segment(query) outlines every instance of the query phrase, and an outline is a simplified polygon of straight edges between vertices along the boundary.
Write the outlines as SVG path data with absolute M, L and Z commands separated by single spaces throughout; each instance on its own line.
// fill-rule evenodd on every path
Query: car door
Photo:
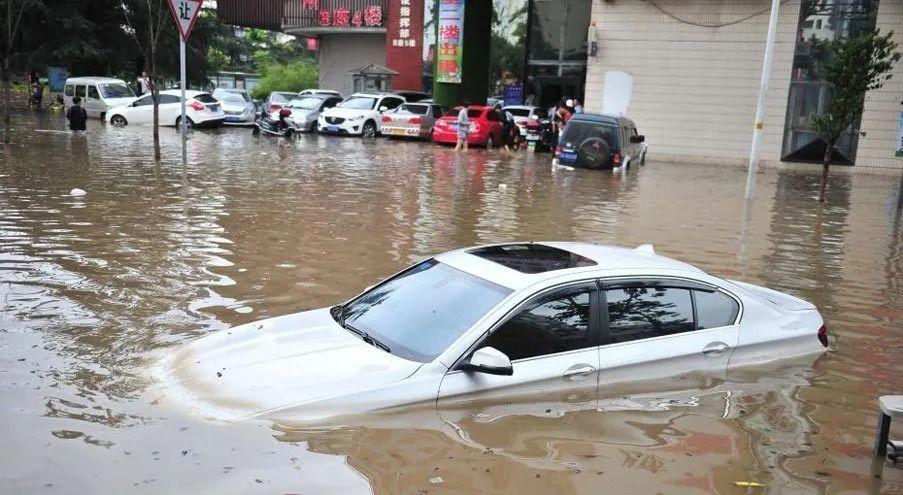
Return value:
M 603 280 L 601 296 L 604 301 L 603 312 L 602 344 L 600 353 L 599 396 L 606 397 L 606 388 L 621 382 L 653 380 L 680 375 L 702 377 L 721 376 L 725 373 L 730 356 L 739 341 L 738 316 L 741 308 L 737 299 L 713 286 L 679 279 L 635 279 L 631 280 Z
M 159 94 L 159 116 L 161 125 L 169 126 L 176 125 L 176 121 L 181 117 L 181 100 L 180 96 L 168 94 Z M 190 119 L 192 110 L 186 106 L 186 113 Z
M 600 294 L 594 281 L 577 283 L 545 291 L 529 298 L 494 326 L 488 334 L 479 340 L 445 376 L 441 382 L 437 404 L 440 409 L 468 406 L 477 403 L 488 408 L 519 401 L 517 397 L 534 401 L 538 398 L 543 401 L 582 407 L 592 406 L 595 402 L 599 357 L 598 349 L 601 314 Z M 511 359 L 513 373 L 508 376 L 461 370 L 472 353 L 482 347 L 492 347 L 505 354 Z
M 153 113 L 153 98 L 151 94 L 148 94 L 138 99 L 129 106 L 123 114 L 129 124 L 147 124 L 152 123 Z

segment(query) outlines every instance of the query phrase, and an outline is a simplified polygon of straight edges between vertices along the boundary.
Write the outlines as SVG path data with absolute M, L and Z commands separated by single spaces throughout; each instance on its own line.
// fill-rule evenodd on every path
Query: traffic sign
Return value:
M 198 16 L 203 0 L 168 0 L 172 12 L 181 35 L 181 40 L 187 40 Z

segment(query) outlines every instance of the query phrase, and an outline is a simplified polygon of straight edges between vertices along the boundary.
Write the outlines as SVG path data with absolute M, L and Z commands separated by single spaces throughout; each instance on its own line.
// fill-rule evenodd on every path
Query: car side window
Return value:
M 620 343 L 675 334 L 695 330 L 692 301 L 690 290 L 681 288 L 665 288 L 639 286 L 605 290 L 608 312 L 608 343 Z
M 180 98 L 175 95 L 163 94 L 159 96 L 160 100 L 159 103 L 161 104 L 165 104 L 180 103 Z
M 721 292 L 716 291 L 712 292 L 694 290 L 694 298 L 696 307 L 697 329 L 705 329 L 733 325 L 739 312 L 739 305 L 733 298 Z
M 332 108 L 336 106 L 342 100 L 335 98 L 329 98 L 325 103 L 323 108 Z
M 479 347 L 493 347 L 504 353 L 512 360 L 523 359 L 590 347 L 594 345 L 591 333 L 590 315 L 591 299 L 593 289 L 583 286 L 545 296 L 531 302 L 517 314 L 498 327 Z
M 382 100 L 381 106 L 385 106 L 389 110 L 395 109 L 403 103 L 403 101 L 399 99 L 389 97 L 391 98 L 386 98 Z
M 87 86 L 81 85 L 80 84 L 77 88 L 77 96 L 84 98 L 83 99 L 87 97 Z
M 69 85 L 67 84 L 64 89 L 65 95 L 71 97 L 75 96 L 75 88 L 73 85 Z
M 98 100 L 100 99 L 98 89 L 94 86 L 88 86 L 88 98 Z
M 132 105 L 137 107 L 153 105 L 153 97 L 152 95 L 148 95 L 146 96 L 141 98 L 135 101 L 136 102 Z

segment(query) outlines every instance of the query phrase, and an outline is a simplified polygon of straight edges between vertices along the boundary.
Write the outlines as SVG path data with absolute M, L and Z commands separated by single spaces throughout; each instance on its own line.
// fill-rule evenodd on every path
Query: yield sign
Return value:
M 183 40 L 187 40 L 198 16 L 203 0 L 168 0 L 170 7 Z

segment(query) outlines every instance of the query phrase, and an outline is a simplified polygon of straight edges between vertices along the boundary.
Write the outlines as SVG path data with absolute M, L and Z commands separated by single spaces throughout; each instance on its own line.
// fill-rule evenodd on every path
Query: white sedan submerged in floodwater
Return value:
M 343 305 L 272 318 L 215 333 L 190 343 L 166 357 L 159 370 L 167 396 L 213 418 L 231 420 L 251 417 L 305 421 L 420 404 L 442 404 L 535 391 L 589 389 L 597 394 L 612 383 L 654 379 L 692 373 L 723 373 L 730 367 L 824 351 L 829 343 L 823 320 L 815 306 L 801 299 L 762 287 L 717 278 L 687 264 L 658 255 L 647 244 L 635 250 L 579 243 L 552 242 L 493 245 L 451 251 L 421 262 L 376 285 Z

